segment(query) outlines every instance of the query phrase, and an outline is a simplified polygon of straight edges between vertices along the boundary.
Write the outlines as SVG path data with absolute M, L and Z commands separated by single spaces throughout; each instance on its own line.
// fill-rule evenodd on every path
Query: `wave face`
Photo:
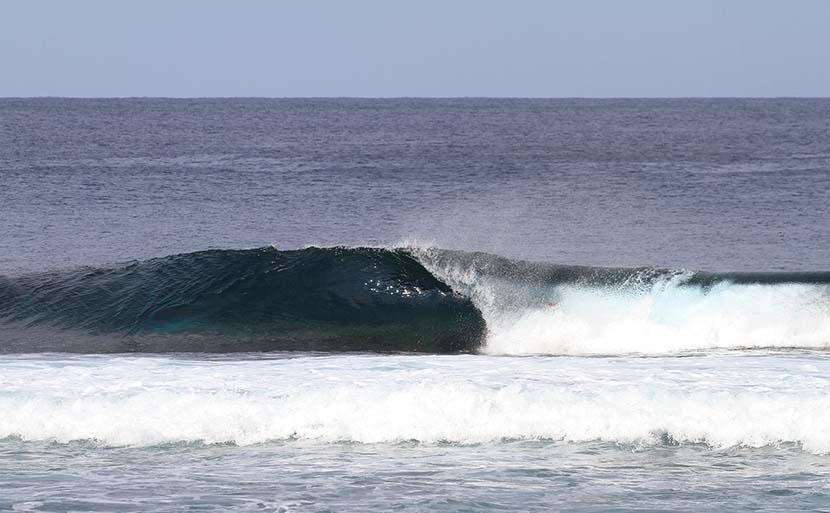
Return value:
M 715 447 L 759 447 L 790 443 L 819 454 L 830 452 L 830 396 L 826 395 L 830 373 L 829 360 L 799 355 L 776 357 L 727 355 L 683 358 L 490 358 L 477 356 L 345 355 L 287 358 L 206 359 L 202 357 L 28 356 L 0 360 L 0 411 L 15 413 L 0 416 L 0 438 L 63 442 L 93 440 L 103 444 L 141 446 L 185 442 L 255 444 L 278 440 L 377 443 L 409 442 L 470 444 L 514 440 L 600 441 L 648 446 L 697 443 Z
M 655 354 L 713 349 L 786 348 L 830 348 L 830 272 L 780 273 L 710 273 L 648 268 L 622 269 L 567 266 L 518 261 L 487 254 L 430 249 L 412 250 L 431 272 L 459 292 L 471 297 L 487 322 L 488 334 L 481 351 L 492 354 L 539 354 L 576 355 Z
M 327 350 L 462 352 L 475 349 L 483 339 L 484 321 L 471 301 L 434 277 L 406 251 L 363 248 L 311 248 L 283 252 L 270 247 L 250 250 L 215 250 L 164 257 L 112 268 L 85 269 L 0 278 L 0 317 L 4 320 L 0 335 L 0 348 L 8 352 L 68 351 L 87 352 L 160 351 L 218 351 Z

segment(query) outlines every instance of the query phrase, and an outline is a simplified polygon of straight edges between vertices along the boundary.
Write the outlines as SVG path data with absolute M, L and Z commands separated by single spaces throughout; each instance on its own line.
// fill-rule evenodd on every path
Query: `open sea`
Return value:
M 74 99 L 0 99 L 0 511 L 61 512 L 363 512 L 642 512 L 830 511 L 830 99 Z

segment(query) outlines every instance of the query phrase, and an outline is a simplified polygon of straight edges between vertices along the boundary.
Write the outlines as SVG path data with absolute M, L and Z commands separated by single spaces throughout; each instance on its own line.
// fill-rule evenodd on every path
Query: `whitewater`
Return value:
M 789 444 L 817 454 L 830 452 L 830 362 L 802 354 L 768 355 L 728 354 L 672 358 L 568 358 L 461 356 L 356 355 L 352 356 L 290 355 L 214 357 L 25 356 L 5 358 L 0 363 L 0 411 L 15 412 L 0 419 L 0 438 L 16 437 L 24 441 L 57 442 L 89 441 L 99 445 L 140 447 L 183 442 L 247 445 L 278 441 L 355 442 L 366 444 L 416 442 L 428 444 L 478 444 L 517 440 L 544 440 L 574 442 L 605 441 L 636 448 L 658 445 L 700 444 L 715 448 L 779 446 Z
M 713 349 L 812 348 L 821 350 L 830 346 L 830 276 L 826 273 L 704 273 L 685 270 L 633 269 L 613 269 L 559 266 L 537 262 L 513 261 L 492 255 L 451 252 L 422 247 L 410 249 L 424 265 L 458 291 L 469 296 L 480 310 L 487 325 L 487 336 L 480 350 L 486 354 L 516 355 L 523 354 L 576 355 L 666 354 Z
M 675 465 L 655 464 L 652 458 L 677 458 L 725 485 L 732 482 L 718 471 L 735 460 L 770 470 L 746 483 L 774 510 L 795 493 L 786 480 L 820 490 L 830 462 L 830 275 L 825 272 L 765 272 L 715 273 L 677 269 L 574 266 L 408 244 L 379 247 L 211 250 L 109 265 L 0 276 L 0 460 L 7 462 L 0 479 L 16 488 L 0 501 L 0 510 L 50 510 L 49 501 L 27 501 L 25 475 L 67 469 L 49 494 L 58 510 L 83 509 L 84 504 L 63 499 L 77 486 L 123 510 L 165 510 L 155 491 L 176 483 L 209 496 L 204 509 L 300 511 L 320 500 L 320 490 L 330 490 L 327 502 L 349 510 L 386 508 L 453 510 L 470 499 L 448 488 L 405 506 L 398 498 L 420 486 L 436 490 L 455 479 L 484 480 L 489 492 L 475 495 L 485 509 L 519 511 L 593 503 L 595 487 L 608 486 L 604 472 L 626 476 L 626 487 L 647 489 L 654 509 L 669 507 L 676 499 L 660 500 L 660 477 Z M 265 459 L 282 462 L 270 471 L 283 476 L 274 499 L 246 504 L 198 477 L 208 468 L 216 483 L 263 497 L 275 489 L 267 474 L 251 474 Z M 129 503 L 109 496 L 111 475 L 95 473 L 114 465 L 146 485 L 122 481 L 119 487 L 131 490 Z M 394 495 L 364 496 L 357 489 L 390 472 Z M 707 493 L 706 485 L 687 474 L 679 475 L 690 505 Z M 504 504 L 496 491 L 507 482 L 523 484 L 524 502 Z M 803 508 L 823 503 L 830 490 L 800 498 Z M 35 466 L 17 463 L 20 455 L 37 455 Z M 168 474 L 171 466 L 192 475 L 184 479 Z M 345 481 L 352 488 L 345 498 L 337 491 Z M 724 502 L 712 502 L 711 511 L 726 511 Z M 613 490 L 604 491 L 605 500 L 616 501 Z M 188 494 L 175 504 L 193 504 Z M 584 488 L 577 494 L 572 479 Z

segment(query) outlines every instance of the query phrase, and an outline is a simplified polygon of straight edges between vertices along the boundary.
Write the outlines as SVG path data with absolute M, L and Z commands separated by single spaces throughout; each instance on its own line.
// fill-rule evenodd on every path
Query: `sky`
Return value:
M 617 97 L 830 96 L 830 0 L 631 0 L 515 1 L 463 0 L 308 0 L 284 1 L 144 0 L 131 2 L 106 0 L 3 0 L 0 4 L 0 96 L 119 97 L 123 96 L 398 97 Z

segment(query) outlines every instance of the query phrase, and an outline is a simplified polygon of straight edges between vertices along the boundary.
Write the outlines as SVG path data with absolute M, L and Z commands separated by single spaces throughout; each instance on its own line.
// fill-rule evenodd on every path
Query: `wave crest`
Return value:
M 513 260 L 493 255 L 427 248 L 311 248 L 283 251 L 268 247 L 249 250 L 214 250 L 165 257 L 113 267 L 42 273 L 0 279 L 0 351 L 154 352 L 173 351 L 214 352 L 292 350 L 349 351 L 416 351 L 446 353 L 479 351 L 492 354 L 656 354 L 717 348 L 830 347 L 830 273 L 708 273 L 648 268 L 626 269 L 568 266 Z

